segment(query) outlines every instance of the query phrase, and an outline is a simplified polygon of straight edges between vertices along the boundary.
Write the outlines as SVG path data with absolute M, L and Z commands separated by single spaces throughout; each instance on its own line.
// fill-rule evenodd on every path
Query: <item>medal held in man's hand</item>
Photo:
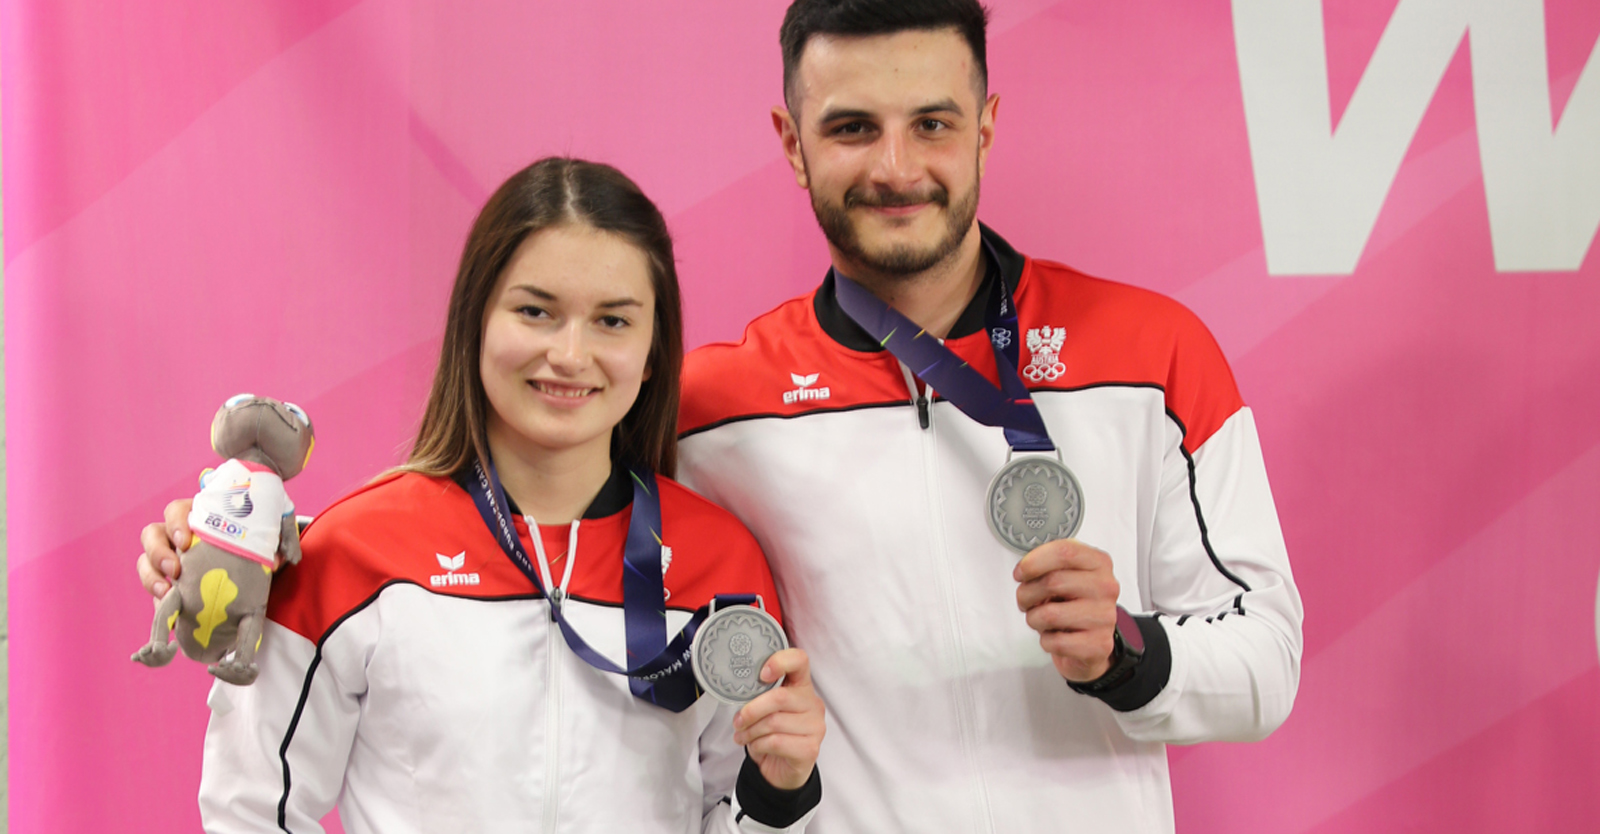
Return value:
M 1082 489 L 1069 469 L 1053 457 L 1041 455 L 1020 455 L 1013 458 L 996 475 L 989 486 L 986 514 L 991 529 L 1000 540 L 1019 553 L 1026 553 L 1045 542 L 1074 536 L 1081 524 L 1084 506 Z
M 745 605 L 734 605 L 714 611 L 697 631 L 691 649 L 691 660 L 693 672 L 701 688 L 723 702 L 734 705 L 743 704 L 778 685 L 778 681 L 762 682 L 759 673 L 767 660 L 778 651 L 788 648 L 788 641 L 778 621 L 761 608 Z

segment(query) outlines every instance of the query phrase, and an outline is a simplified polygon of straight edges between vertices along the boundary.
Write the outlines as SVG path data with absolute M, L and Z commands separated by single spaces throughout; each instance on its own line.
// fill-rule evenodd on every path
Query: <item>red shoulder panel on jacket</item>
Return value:
M 731 419 L 763 416 L 786 417 L 814 411 L 837 410 L 878 404 L 907 402 L 908 394 L 893 356 L 886 353 L 862 353 L 845 348 L 827 336 L 815 319 L 813 293 L 789 301 L 749 323 L 740 342 L 707 344 L 691 352 L 685 359 L 679 426 L 680 433 L 695 432 Z
M 408 582 L 438 593 L 477 597 L 527 596 L 536 592 L 531 583 L 505 558 L 465 492 L 449 479 L 405 473 L 383 478 L 344 497 L 317 516 L 302 539 L 303 558 L 300 564 L 282 569 L 274 580 L 268 614 L 271 619 L 315 642 L 341 618 L 375 596 L 382 587 L 395 582 Z
M 1184 446 L 1192 453 L 1243 405 L 1230 370 L 1216 342 L 1204 325 L 1180 303 L 1154 292 L 1089 276 L 1057 263 L 1028 258 L 1016 294 L 1020 330 L 1019 369 L 1030 389 L 1069 390 L 1120 384 L 1161 388 L 1167 408 L 1185 428 Z M 739 343 L 706 345 L 686 357 L 679 432 L 700 431 L 734 419 L 795 416 L 811 412 L 907 402 L 909 395 L 897 361 L 887 352 L 864 353 L 848 349 L 827 336 L 815 319 L 812 294 L 787 302 L 752 322 Z M 945 343 L 954 353 L 993 382 L 998 380 L 989 334 L 982 330 Z
M 1215 339 L 1195 315 L 1172 298 L 1144 289 L 1088 276 L 1060 264 L 1030 258 L 1016 297 L 1024 339 L 1020 360 L 1026 369 L 1037 352 L 1027 342 L 1029 331 L 1058 326 L 1066 330 L 1059 356 L 1065 370 L 1056 380 L 1029 380 L 1030 388 L 1067 389 L 1118 383 L 1157 385 L 1164 391 L 1166 406 L 1185 428 L 1184 446 L 1192 453 L 1243 406 L 1233 375 Z
M 274 581 L 268 617 L 316 643 L 342 618 L 371 600 L 385 586 L 402 581 L 440 594 L 485 599 L 538 597 L 538 589 L 501 550 L 467 493 L 451 480 L 408 473 L 385 478 L 344 497 L 319 515 L 303 536 L 301 563 L 281 570 Z M 672 481 L 662 478 L 663 540 L 674 554 L 664 577 L 671 607 L 694 610 L 717 594 L 758 593 L 776 615 L 776 593 L 763 555 L 749 532 L 727 512 Z M 573 596 L 607 604 L 622 603 L 622 553 L 632 509 L 628 507 L 607 518 L 585 520 L 579 524 L 579 549 L 569 590 Z M 541 533 L 555 576 L 562 572 L 570 527 L 542 527 Z M 526 523 L 519 517 L 513 520 L 526 547 L 532 547 Z

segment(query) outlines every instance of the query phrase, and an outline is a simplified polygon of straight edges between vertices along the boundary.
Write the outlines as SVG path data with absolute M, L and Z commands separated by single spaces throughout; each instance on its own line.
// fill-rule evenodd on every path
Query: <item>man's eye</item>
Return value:
M 837 135 L 860 135 L 865 133 L 870 129 L 867 124 L 859 122 L 851 122 L 839 126 L 832 131 Z
M 949 126 L 941 120 L 935 119 L 925 119 L 921 121 L 920 126 L 923 131 L 934 132 L 946 129 Z

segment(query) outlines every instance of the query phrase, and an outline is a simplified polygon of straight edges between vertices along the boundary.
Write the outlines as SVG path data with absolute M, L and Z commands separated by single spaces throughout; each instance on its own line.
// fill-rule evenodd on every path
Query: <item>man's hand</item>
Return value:
M 1072 539 L 1049 541 L 1026 554 L 1012 573 L 1018 582 L 1017 603 L 1029 626 L 1039 633 L 1041 647 L 1050 654 L 1057 671 L 1070 682 L 1082 683 L 1098 679 L 1110 669 L 1119 585 L 1113 574 L 1111 558 L 1104 552 Z
M 178 553 L 179 549 L 186 549 L 193 536 L 186 522 L 192 505 L 192 499 L 179 499 L 168 504 L 164 512 L 165 522 L 148 524 L 141 533 L 141 543 L 143 550 L 136 563 L 139 578 L 146 591 L 159 603 L 181 571 Z
M 734 743 L 744 746 L 768 783 L 779 789 L 794 790 L 804 786 L 809 779 L 817 758 L 825 729 L 824 705 L 810 682 L 808 657 L 802 649 L 790 648 L 776 653 L 767 660 L 760 672 L 760 679 L 766 683 L 787 675 L 782 685 L 762 694 L 745 705 L 734 717 Z

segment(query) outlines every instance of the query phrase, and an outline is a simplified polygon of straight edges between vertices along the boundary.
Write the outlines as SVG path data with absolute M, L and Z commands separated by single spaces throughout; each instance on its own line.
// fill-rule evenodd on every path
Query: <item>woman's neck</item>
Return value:
M 491 426 L 488 439 L 490 450 L 500 481 L 507 494 L 523 513 L 546 525 L 563 525 L 581 517 L 608 480 L 611 470 L 608 436 L 601 444 L 557 451 L 518 448 L 517 444 L 505 442 Z

